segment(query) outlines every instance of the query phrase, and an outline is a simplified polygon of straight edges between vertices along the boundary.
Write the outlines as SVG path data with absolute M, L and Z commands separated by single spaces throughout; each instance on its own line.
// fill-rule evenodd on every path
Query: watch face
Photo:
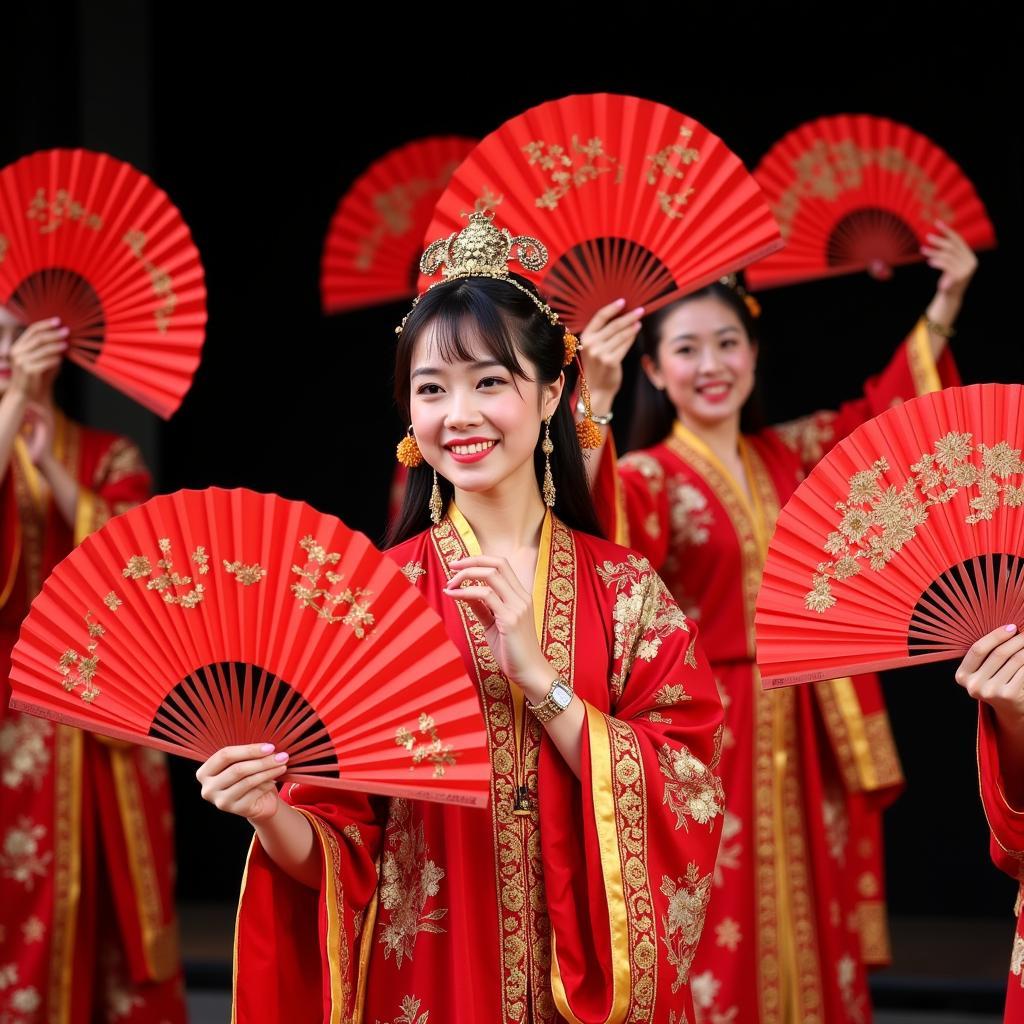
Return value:
M 565 710 L 570 704 L 572 697 L 572 690 L 563 682 L 558 682 L 553 688 L 551 695 L 552 700 L 560 710 Z

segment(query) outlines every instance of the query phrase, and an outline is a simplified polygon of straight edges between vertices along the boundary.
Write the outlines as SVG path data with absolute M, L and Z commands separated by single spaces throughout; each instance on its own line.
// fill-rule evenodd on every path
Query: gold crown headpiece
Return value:
M 558 314 L 538 295 L 510 276 L 509 263 L 513 258 L 527 271 L 538 272 L 548 263 L 548 249 L 538 239 L 523 235 L 513 236 L 507 228 L 495 228 L 492 214 L 477 211 L 469 215 L 467 226 L 460 231 L 430 244 L 420 257 L 419 268 L 422 274 L 433 277 L 440 269 L 443 278 L 430 284 L 427 291 L 454 280 L 471 277 L 486 277 L 505 282 L 526 295 L 553 326 L 562 326 Z M 589 393 L 582 366 L 579 362 L 579 392 L 586 411 L 584 419 L 577 424 L 577 433 L 582 449 L 598 448 L 601 443 L 600 430 L 593 421 Z M 563 367 L 577 359 L 581 347 L 578 338 L 566 327 L 563 334 L 564 354 Z M 397 335 L 401 335 L 408 318 L 425 292 L 415 298 L 409 312 L 395 330 Z

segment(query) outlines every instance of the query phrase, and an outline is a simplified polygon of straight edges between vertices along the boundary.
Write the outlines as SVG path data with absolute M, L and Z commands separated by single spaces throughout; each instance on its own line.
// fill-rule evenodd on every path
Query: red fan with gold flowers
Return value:
M 756 615 L 758 664 L 766 687 L 823 679 L 960 657 L 983 635 L 1005 624 L 1024 622 L 1024 386 L 985 384 L 936 392 L 891 409 L 857 429 L 829 452 L 797 489 L 779 517 L 766 561 Z
M 12 708 L 201 761 L 225 745 L 267 741 L 290 754 L 288 778 L 345 789 L 480 806 L 487 803 L 490 765 L 479 698 L 441 621 L 397 565 L 337 519 L 301 503 L 250 491 L 210 489 L 157 497 L 105 524 L 58 565 L 33 603 L 11 657 Z
M 882 280 L 890 276 L 894 266 L 924 260 L 920 250 L 938 218 L 956 230 L 975 251 L 995 246 L 995 230 L 973 186 L 956 163 L 936 143 L 905 125 L 883 118 L 864 115 L 841 115 L 817 119 L 793 130 L 772 147 L 754 173 L 768 198 L 786 243 L 784 249 L 746 269 L 748 286 L 757 289 L 865 270 Z
M 134 167 L 107 155 L 83 150 L 54 149 L 27 156 L 0 171 L 0 303 L 25 323 L 57 316 L 70 328 L 68 358 L 166 419 L 180 406 L 200 359 L 206 320 L 206 296 L 203 267 L 188 228 L 166 194 Z
M 325 241 L 321 267 L 321 296 L 324 312 L 333 313 L 413 297 L 416 293 L 417 266 L 423 247 L 422 240 L 437 202 L 456 168 L 475 145 L 474 140 L 451 136 L 438 136 L 411 142 L 378 159 L 357 179 L 338 204 Z
M 539 105 L 512 119 L 482 140 L 456 171 L 438 205 L 424 241 L 430 243 L 462 230 L 471 211 L 495 211 L 497 221 L 514 236 L 536 237 L 546 246 L 550 259 L 542 273 L 532 275 L 552 305 L 575 331 L 582 329 L 599 307 L 622 297 L 651 311 L 685 292 L 695 290 L 779 248 L 782 243 L 767 202 L 755 180 L 723 142 L 697 121 L 664 105 L 639 98 L 613 94 L 574 95 Z M 431 282 L 421 276 L 420 291 Z

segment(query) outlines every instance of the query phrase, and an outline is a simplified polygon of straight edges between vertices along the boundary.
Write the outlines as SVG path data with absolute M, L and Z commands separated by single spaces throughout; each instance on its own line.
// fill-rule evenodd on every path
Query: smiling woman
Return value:
M 273 783 L 288 756 L 254 747 L 222 750 L 199 771 L 206 799 L 253 822 L 256 832 L 238 918 L 236 1021 L 374 1020 L 448 1024 L 606 1020 L 610 1024 L 694 1020 L 688 975 L 710 895 L 724 800 L 716 769 L 722 748 L 721 705 L 693 629 L 646 560 L 598 537 L 580 446 L 592 438 L 575 424 L 563 370 L 577 344 L 529 284 L 506 270 L 512 249 L 544 252 L 534 239 L 512 239 L 478 217 L 467 230 L 491 258 L 462 263 L 452 238 L 445 281 L 424 293 L 402 326 L 395 369 L 399 403 L 413 425 L 399 452 L 414 468 L 390 554 L 442 618 L 479 688 L 491 759 L 490 808 L 484 813 L 292 786 L 279 796 Z

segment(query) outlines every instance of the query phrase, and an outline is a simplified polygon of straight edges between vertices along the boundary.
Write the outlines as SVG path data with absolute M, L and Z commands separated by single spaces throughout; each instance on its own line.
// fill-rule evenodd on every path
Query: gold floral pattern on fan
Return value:
M 418 722 L 420 735 L 426 738 L 427 742 L 421 742 L 418 746 L 412 733 L 404 727 L 397 729 L 395 743 L 410 752 L 413 763 L 410 767 L 410 771 L 425 761 L 434 765 L 433 778 L 444 778 L 446 765 L 455 765 L 455 756 L 450 746 L 443 743 L 438 734 L 433 718 L 425 713 L 421 713 Z
M 889 466 L 884 457 L 849 478 L 849 498 L 834 507 L 842 515 L 837 529 L 829 533 L 823 548 L 833 559 L 818 564 L 811 589 L 805 596 L 805 607 L 822 614 L 837 603 L 830 584 L 859 575 L 865 560 L 873 571 L 881 571 L 909 541 L 915 538 L 917 529 L 925 523 L 933 506 L 947 503 L 966 488 L 972 491 L 966 523 L 973 525 L 992 518 L 998 507 L 1024 507 L 1024 480 L 1014 485 L 1010 477 L 1024 474 L 1021 452 L 1004 441 L 995 445 L 975 444 L 971 433 L 950 432 L 936 441 L 932 452 L 923 455 L 911 468 L 913 475 L 900 487 L 880 483 Z
M 543 171 L 548 171 L 552 186 L 536 199 L 536 206 L 555 211 L 560 200 L 574 187 L 578 188 L 604 174 L 616 171 L 615 184 L 621 183 L 623 168 L 618 159 L 605 151 L 602 139 L 594 136 L 584 143 L 580 143 L 578 135 L 573 134 L 570 148 L 559 144 L 546 143 L 542 140 L 533 141 L 522 148 L 530 165 L 538 164 Z M 581 154 L 585 159 L 579 166 L 575 165 L 576 156 L 570 154 Z
M 98 669 L 99 657 L 97 651 L 100 639 L 104 636 L 106 631 L 100 623 L 94 620 L 92 612 L 87 612 L 84 617 L 90 640 L 87 646 L 88 657 L 72 648 L 65 649 L 57 665 L 63 678 L 62 685 L 69 693 L 81 687 L 80 698 L 90 705 L 101 692 L 93 680 Z
M 359 600 L 373 595 L 361 588 L 347 588 L 339 593 L 332 593 L 330 589 L 319 585 L 322 574 L 332 586 L 342 582 L 344 576 L 324 567 L 337 564 L 340 559 L 340 552 L 327 552 L 311 535 L 307 535 L 298 543 L 308 556 L 306 565 L 293 564 L 291 571 L 305 581 L 293 583 L 291 588 L 297 599 L 307 608 L 314 610 L 318 616 L 333 624 L 340 622 L 351 627 L 358 638 L 363 639 L 375 622 L 375 616 L 369 610 L 369 601 Z M 335 615 L 335 610 L 342 604 L 348 604 L 350 609 L 343 615 Z

